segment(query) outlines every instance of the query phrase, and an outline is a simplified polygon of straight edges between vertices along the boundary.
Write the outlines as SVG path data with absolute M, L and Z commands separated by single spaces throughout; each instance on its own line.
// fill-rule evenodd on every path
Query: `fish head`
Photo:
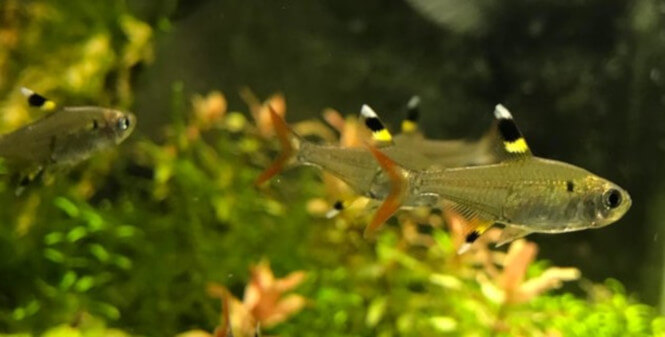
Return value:
M 592 176 L 587 178 L 587 190 L 582 201 L 582 212 L 587 218 L 592 228 L 597 228 L 606 226 L 620 219 L 628 210 L 632 204 L 631 198 L 627 191 L 615 184 L 599 177 Z
M 111 136 L 116 144 L 119 144 L 125 140 L 133 131 L 137 123 L 136 117 L 133 113 L 110 109 L 105 109 L 104 114 L 106 133 Z

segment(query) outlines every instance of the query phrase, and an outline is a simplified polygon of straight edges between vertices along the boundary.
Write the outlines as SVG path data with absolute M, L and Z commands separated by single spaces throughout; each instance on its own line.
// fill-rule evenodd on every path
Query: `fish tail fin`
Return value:
M 370 151 L 381 167 L 386 173 L 390 179 L 391 187 L 389 194 L 376 212 L 370 223 L 365 229 L 364 234 L 364 238 L 370 238 L 374 235 L 384 222 L 388 220 L 401 206 L 408 187 L 408 181 L 406 177 L 407 172 L 390 158 L 374 146 L 368 145 Z
M 401 125 L 401 132 L 404 134 L 412 134 L 418 131 L 419 108 L 420 102 L 420 97 L 416 95 L 411 97 L 406 106 L 406 116 Z
M 269 110 L 272 123 L 281 146 L 282 151 L 280 154 L 267 169 L 263 171 L 255 181 L 255 186 L 259 186 L 271 179 L 274 176 L 284 170 L 289 161 L 295 157 L 300 147 L 302 141 L 301 137 L 291 130 L 282 117 L 278 115 L 276 111 L 269 105 Z

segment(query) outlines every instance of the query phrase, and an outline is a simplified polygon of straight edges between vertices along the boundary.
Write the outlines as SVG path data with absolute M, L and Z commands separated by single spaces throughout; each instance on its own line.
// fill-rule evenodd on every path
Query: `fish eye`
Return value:
M 129 118 L 125 117 L 122 117 L 118 119 L 117 126 L 121 131 L 123 131 L 127 130 L 130 126 L 130 122 Z
M 621 192 L 616 189 L 613 188 L 608 190 L 603 194 L 603 201 L 606 206 L 610 208 L 614 208 L 618 207 L 621 204 L 622 200 Z

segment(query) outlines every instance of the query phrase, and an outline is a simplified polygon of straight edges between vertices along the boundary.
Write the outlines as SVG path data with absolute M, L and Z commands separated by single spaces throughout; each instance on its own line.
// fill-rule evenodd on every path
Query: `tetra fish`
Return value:
M 401 133 L 393 136 L 375 111 L 367 106 L 362 107 L 360 116 L 363 123 L 372 133 L 372 139 L 375 145 L 385 151 L 388 147 L 392 151 L 417 153 L 423 166 L 462 167 L 495 163 L 499 161 L 496 150 L 500 145 L 500 139 L 497 135 L 497 127 L 495 122 L 490 128 L 480 139 L 473 141 L 461 139 L 451 140 L 436 140 L 426 139 L 418 129 L 419 103 L 421 99 L 417 96 L 413 96 L 406 105 L 406 118 L 402 121 Z M 337 215 L 353 201 L 346 200 L 338 200 L 333 203 L 332 209 L 326 214 L 329 218 Z
M 460 253 L 466 251 L 474 241 L 496 222 L 505 226 L 499 245 L 506 243 L 534 232 L 547 233 L 559 233 L 606 226 L 620 219 L 631 206 L 631 199 L 628 193 L 619 186 L 584 169 L 562 162 L 534 157 L 508 110 L 501 105 L 497 105 L 494 113 L 500 136 L 503 141 L 503 159 L 501 163 L 462 168 L 433 168 L 422 170 L 413 170 L 402 167 L 379 149 L 370 148 L 380 165 L 385 169 L 393 184 L 389 195 L 366 230 L 366 235 L 370 235 L 406 201 L 415 199 L 430 200 L 432 207 L 450 207 L 468 220 L 466 242 L 460 249 Z
M 132 133 L 136 124 L 136 117 L 131 113 L 106 108 L 91 106 L 57 108 L 54 102 L 27 88 L 22 88 L 22 92 L 31 106 L 53 111 L 44 117 L 14 131 L 0 136 L 0 156 L 8 166 L 21 172 L 21 185 L 25 185 L 45 171 L 52 171 L 73 166 L 89 157 L 93 154 L 120 144 Z
M 334 146 L 316 144 L 305 140 L 290 130 L 283 119 L 271 109 L 271 118 L 282 148 L 282 152 L 269 168 L 264 171 L 256 180 L 255 185 L 262 184 L 281 171 L 288 165 L 305 165 L 318 167 L 334 175 L 349 185 L 357 194 L 376 199 L 383 199 L 389 190 L 389 182 L 372 156 L 365 148 L 345 148 Z M 398 162 L 411 169 L 424 169 L 432 165 L 429 160 L 412 151 L 406 151 L 393 147 L 383 149 L 388 153 Z M 365 105 L 361 110 L 366 114 L 375 114 L 371 108 Z M 390 137 L 389 133 L 386 137 Z
M 384 174 L 369 152 L 361 148 L 343 148 L 335 146 L 319 145 L 306 141 L 291 131 L 282 118 L 272 110 L 270 110 L 272 121 L 282 146 L 283 152 L 268 169 L 267 168 L 255 182 L 259 186 L 282 170 L 284 166 L 298 164 L 316 166 L 334 175 L 346 183 L 361 196 L 377 200 L 385 199 L 390 193 L 389 177 Z M 413 112 L 418 106 L 411 103 L 409 107 L 408 122 L 414 124 L 400 136 L 394 137 L 374 110 L 366 104 L 361 107 L 360 117 L 366 127 L 371 131 L 373 143 L 398 163 L 410 169 L 419 170 L 439 165 L 450 167 L 465 166 L 495 161 L 494 149 L 497 145 L 496 125 L 477 143 L 460 140 L 452 141 L 430 141 L 418 136 Z M 338 200 L 333 203 L 332 209 L 327 213 L 327 217 L 333 217 L 349 205 L 350 201 Z M 417 198 L 402 206 L 419 206 L 424 202 Z

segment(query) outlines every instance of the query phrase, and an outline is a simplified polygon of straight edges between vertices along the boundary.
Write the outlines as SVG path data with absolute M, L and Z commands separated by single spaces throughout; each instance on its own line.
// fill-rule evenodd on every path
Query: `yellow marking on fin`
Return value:
M 48 100 L 42 105 L 41 109 L 45 111 L 50 111 L 54 110 L 57 106 L 56 103 L 50 100 Z
M 476 231 L 481 235 L 485 232 L 491 227 L 492 227 L 493 223 L 492 221 L 483 221 L 476 227 Z
M 408 120 L 403 120 L 401 125 L 402 133 L 412 133 L 416 131 L 418 127 L 417 124 L 412 121 Z
M 373 139 L 379 142 L 385 142 L 387 143 L 392 142 L 392 136 L 390 132 L 386 129 L 385 128 L 383 129 L 373 133 Z
M 372 133 L 372 138 L 375 143 L 382 145 L 392 144 L 392 136 L 389 130 L 385 126 L 374 110 L 369 106 L 365 104 L 361 108 L 360 116 L 363 119 L 366 126 Z
M 468 224 L 470 230 L 466 233 L 464 237 L 464 241 L 458 249 L 456 254 L 460 255 L 466 253 L 476 241 L 479 238 L 491 227 L 493 226 L 493 221 L 487 221 L 476 218 L 473 218 Z
M 524 153 L 529 151 L 529 148 L 524 138 L 520 138 L 512 142 L 504 142 L 504 146 L 506 151 L 510 153 Z

